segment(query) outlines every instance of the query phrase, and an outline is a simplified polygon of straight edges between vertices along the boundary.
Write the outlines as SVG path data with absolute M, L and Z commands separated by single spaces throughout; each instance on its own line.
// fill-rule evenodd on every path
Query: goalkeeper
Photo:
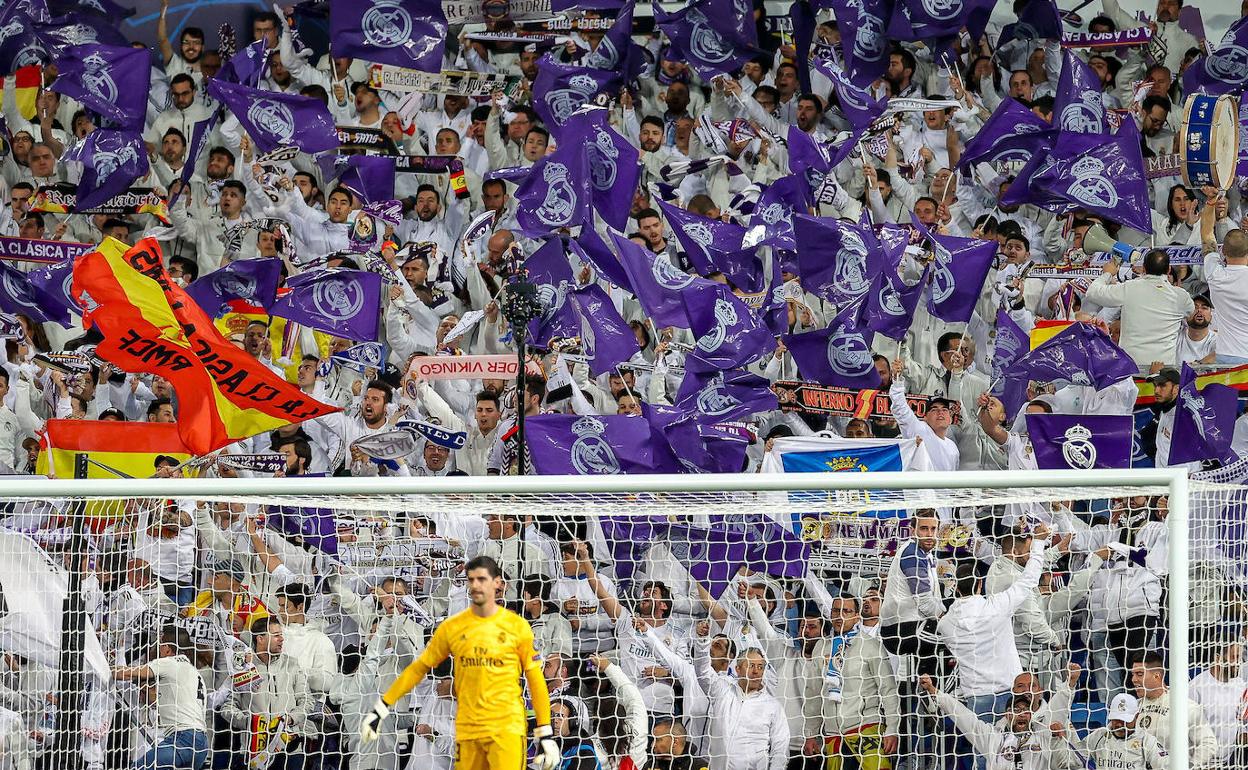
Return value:
M 517 770 L 525 766 L 526 711 L 519 681 L 522 672 L 527 682 L 537 724 L 533 734 L 540 742 L 542 770 L 554 770 L 560 758 L 559 748 L 551 737 L 549 696 L 540 655 L 535 650 L 532 629 L 523 618 L 497 604 L 496 599 L 503 589 L 501 570 L 492 558 L 481 556 L 468 561 L 466 572 L 471 607 L 443 621 L 420 657 L 406 668 L 361 722 L 361 738 L 366 743 L 377 739 L 380 722 L 389 714 L 389 708 L 412 689 L 437 665 L 452 655 L 454 666 L 454 684 L 458 705 L 456 721 L 456 770 Z

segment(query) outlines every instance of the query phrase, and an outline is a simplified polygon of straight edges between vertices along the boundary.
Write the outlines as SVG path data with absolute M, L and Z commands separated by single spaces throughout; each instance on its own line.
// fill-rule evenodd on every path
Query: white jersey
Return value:
M 1094 763 L 1096 768 L 1107 770 L 1163 770 L 1168 767 L 1167 753 L 1162 745 L 1145 731 L 1137 729 L 1125 739 L 1116 738 L 1108 728 L 1102 727 L 1095 730 L 1087 736 L 1086 740 L 1074 744 L 1087 759 Z
M 651 713 L 675 713 L 675 693 L 670 683 L 643 675 L 644 669 L 664 665 L 652 648 L 650 642 L 643 633 L 637 631 L 633 624 L 633 614 L 623 610 L 616 621 L 616 632 L 619 660 L 622 670 L 638 687 L 647 708 Z M 687 656 L 687 642 L 690 636 L 687 625 L 670 620 L 654 629 L 668 647 L 678 654 Z
M 186 656 L 178 655 L 151 660 L 147 666 L 155 678 L 156 688 L 156 727 L 163 733 L 184 730 L 206 731 L 205 713 L 205 694 L 202 681 L 195 667 Z

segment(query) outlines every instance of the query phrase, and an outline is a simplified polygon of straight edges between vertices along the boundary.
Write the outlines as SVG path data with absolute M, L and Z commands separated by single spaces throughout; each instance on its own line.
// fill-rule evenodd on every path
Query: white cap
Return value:
M 1120 693 L 1112 699 L 1107 715 L 1107 720 L 1119 720 L 1125 723 L 1131 723 L 1135 718 L 1138 711 L 1138 701 L 1136 697 L 1127 693 Z

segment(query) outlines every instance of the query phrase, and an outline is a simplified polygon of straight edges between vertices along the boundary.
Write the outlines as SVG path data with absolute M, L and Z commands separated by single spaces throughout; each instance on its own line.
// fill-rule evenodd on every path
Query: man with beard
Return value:
M 282 475 L 286 477 L 296 477 L 305 475 L 312 462 L 312 453 L 310 445 L 307 440 L 301 437 L 285 439 L 282 443 L 273 446 L 273 451 L 283 454 L 286 459 L 286 467 Z
M 1169 98 L 1165 96 L 1151 95 L 1145 97 L 1140 109 L 1141 119 L 1140 129 L 1146 146 L 1156 154 L 1166 154 L 1172 151 L 1174 140 L 1174 132 L 1167 126 L 1172 106 Z
M 182 74 L 186 74 L 194 78 L 197 83 L 202 85 L 202 75 L 200 70 L 201 58 L 204 52 L 205 36 L 203 29 L 193 26 L 184 27 L 178 37 L 179 50 L 175 52 L 170 42 L 167 26 L 167 14 L 169 7 L 169 0 L 161 0 L 159 16 L 157 22 L 157 41 L 164 63 L 165 76 L 172 77 Z
M 361 450 L 354 446 L 354 442 L 363 438 L 388 431 L 390 427 L 388 420 L 387 408 L 394 396 L 392 387 L 386 382 L 379 380 L 371 380 L 364 388 L 356 416 L 348 417 L 346 412 L 340 414 L 341 436 L 349 449 L 351 476 L 373 476 L 380 475 L 381 466 L 373 461 Z M 395 475 L 409 475 L 407 466 L 398 460 L 399 467 Z
M 1046 770 L 1064 765 L 1058 763 L 1068 756 L 1070 750 L 1051 741 L 1033 727 L 1034 716 L 1029 696 L 1013 697 L 1003 720 L 1006 726 L 1005 730 L 982 721 L 969 709 L 948 693 L 938 691 L 931 677 L 925 674 L 919 677 L 920 688 L 933 700 L 939 712 L 951 718 L 958 729 L 969 741 L 977 754 L 985 759 L 987 770 Z M 1054 736 L 1065 730 L 1055 722 Z M 1106 767 L 1122 767 L 1122 765 L 1100 765 Z
M 483 391 L 477 394 L 472 422 L 467 429 L 468 436 L 463 448 L 456 451 L 456 466 L 472 476 L 485 475 L 488 455 L 496 439 L 496 431 L 501 415 L 498 392 Z
M 1248 685 L 1242 677 L 1242 642 L 1232 636 L 1218 651 L 1210 667 L 1191 680 L 1189 687 L 1190 699 L 1199 705 L 1217 740 L 1220 757 L 1225 767 L 1243 767 L 1248 765 L 1248 728 L 1243 719 L 1244 704 L 1248 698 Z
M 1184 4 L 1183 0 L 1157 0 L 1155 20 L 1143 23 L 1123 10 L 1118 0 L 1108 0 L 1104 5 L 1104 15 L 1114 22 L 1121 31 L 1149 25 L 1153 30 L 1153 37 L 1162 43 L 1161 50 L 1166 51 L 1164 61 L 1160 62 L 1171 72 L 1180 72 L 1183 68 L 1184 58 L 1187 51 L 1193 48 L 1198 48 L 1199 44 L 1195 37 L 1180 26 L 1179 19 L 1180 12 Z
M 1155 400 L 1151 407 L 1156 419 L 1141 430 L 1141 439 L 1146 452 L 1150 446 L 1155 447 L 1154 458 L 1157 467 L 1166 467 L 1169 456 L 1179 389 L 1181 378 L 1178 370 L 1171 367 L 1164 367 L 1155 372 L 1150 379 L 1154 387 Z
M 1094 730 L 1081 742 L 1075 734 L 1071 747 L 1085 757 L 1084 766 L 1090 766 L 1128 770 L 1161 770 L 1169 766 L 1165 748 L 1145 731 L 1135 728 L 1139 701 L 1129 693 L 1120 693 L 1113 698 L 1108 710 L 1106 726 Z
M 186 138 L 178 128 L 170 127 L 164 134 L 161 140 L 159 156 L 152 165 L 152 170 L 163 187 L 168 188 L 172 181 L 179 178 L 182 173 L 185 162 L 186 148 L 187 143 Z
M 824 672 L 832 652 L 832 645 L 826 638 L 825 621 L 815 604 L 806 604 L 799 619 L 797 639 L 793 639 L 773 626 L 761 602 L 754 597 L 746 600 L 750 627 L 757 634 L 760 644 L 775 675 L 774 685 L 768 690 L 783 704 L 789 727 L 789 753 L 794 756 L 822 757 L 822 742 L 817 721 L 809 717 L 821 700 L 824 684 Z M 817 763 L 810 761 L 811 770 Z
M 244 212 L 247 202 L 247 190 L 242 182 L 231 179 L 224 182 L 214 211 L 208 217 L 199 217 L 191 208 L 191 195 L 180 197 L 176 204 L 169 209 L 169 217 L 179 237 L 193 246 L 200 274 L 206 274 L 220 267 L 226 249 L 222 237 L 228 228 L 244 224 L 250 217 Z
M 326 199 L 326 210 L 322 212 L 311 208 L 306 204 L 300 190 L 283 176 L 284 184 L 280 184 L 285 194 L 284 205 L 289 207 L 287 218 L 296 241 L 296 254 L 321 255 L 347 250 L 348 246 L 348 220 L 353 209 L 354 199 L 352 193 L 344 187 L 336 187 Z
M 195 124 L 208 117 L 210 110 L 196 96 L 197 89 L 195 81 L 189 74 L 182 73 L 173 77 L 170 82 L 170 107 L 156 117 L 151 123 L 144 135 L 150 153 L 154 151 L 156 146 L 169 128 L 176 128 L 186 137 L 193 136 Z
M 422 184 L 418 187 L 416 195 L 408 198 L 404 202 L 405 208 L 410 206 L 410 211 L 401 224 L 399 234 L 405 242 L 432 242 L 437 244 L 442 255 L 451 254 L 455 238 L 450 234 L 459 232 L 463 227 L 456 207 L 452 207 L 443 214 L 441 199 L 436 188 L 428 184 Z M 440 274 L 440 264 L 429 265 L 435 275 Z
M 1184 333 L 1180 335 L 1177 358 L 1180 363 L 1195 364 L 1213 364 L 1217 357 L 1216 351 L 1218 335 L 1209 329 L 1214 310 L 1212 302 L 1208 295 L 1202 294 L 1194 299 L 1194 309 L 1187 319 Z

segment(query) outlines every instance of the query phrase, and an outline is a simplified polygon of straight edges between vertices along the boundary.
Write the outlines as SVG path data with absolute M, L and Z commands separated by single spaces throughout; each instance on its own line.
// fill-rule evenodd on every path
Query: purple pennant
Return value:
M 6 263 L 0 262 L 0 311 L 10 314 L 24 314 L 38 322 L 53 322 L 67 328 L 70 326 L 69 312 L 53 298 L 47 295 L 31 282 L 26 274 L 19 271 Z
M 681 271 L 672 265 L 665 256 L 657 255 L 612 231 L 611 236 L 618 253 L 620 263 L 629 277 L 633 292 L 642 308 L 651 319 L 657 328 L 672 326 L 688 329 L 691 325 L 682 296 L 692 285 L 713 282 Z
M 864 329 L 897 340 L 904 339 L 914 319 L 914 315 L 930 277 L 932 268 L 929 264 L 918 282 L 908 287 L 898 274 L 895 267 L 886 267 L 875 275 L 863 306 L 862 321 Z
M 35 296 L 39 297 L 49 316 L 57 323 L 64 327 L 69 328 L 71 314 L 81 314 L 82 309 L 72 297 L 71 291 L 73 275 L 73 268 L 75 260 L 71 258 L 48 265 L 39 267 L 26 274 L 33 287 Z
M 223 80 L 233 83 L 250 87 L 258 87 L 265 75 L 268 59 L 267 39 L 262 38 L 246 46 L 231 57 L 221 68 L 218 77 Z
M 825 58 L 817 58 L 812 62 L 818 70 L 830 79 L 842 111 L 853 128 L 857 131 L 865 130 L 883 114 L 886 106 L 885 101 L 875 99 L 868 90 L 855 85 L 844 71 L 834 62 Z
M 1002 401 L 1008 419 L 1012 420 L 1027 399 L 1026 394 L 1027 382 L 1023 380 L 1006 378 L 1005 374 L 1021 356 L 1028 352 L 1030 344 L 1029 336 L 1013 319 L 1005 308 L 1000 308 L 997 313 L 992 368 L 993 395 Z
M 785 334 L 782 341 L 797 364 L 803 378 L 820 384 L 859 389 L 880 387 L 880 377 L 873 360 L 868 330 L 859 324 L 860 305 L 851 305 L 843 310 L 823 329 L 796 334 Z
M 526 419 L 526 443 L 536 472 L 541 475 L 608 475 L 665 472 L 674 472 L 671 468 L 656 468 L 650 423 L 642 417 L 621 415 L 591 416 L 544 414 Z
M 219 79 L 209 79 L 207 89 L 209 94 L 233 113 L 260 152 L 269 152 L 278 148 L 292 146 L 311 154 L 338 148 L 340 143 L 333 118 L 325 104 L 319 100 L 295 94 L 263 90 L 225 82 Z
M 630 360 L 640 349 L 636 336 L 631 328 L 622 318 L 604 289 L 596 284 L 591 283 L 567 293 L 572 307 L 579 319 L 582 354 L 588 357 L 591 376 L 596 377 L 612 370 L 620 364 Z
M 297 275 L 287 280 L 288 292 L 278 297 L 271 309 L 271 313 L 314 329 L 355 341 L 378 341 L 381 300 L 381 275 L 368 271 L 333 269 L 320 269 Z
M 826 0 L 822 4 L 833 9 L 841 34 L 841 50 L 850 81 L 862 88 L 866 88 L 883 75 L 888 65 L 891 45 L 885 34 L 885 28 L 892 14 L 894 0 Z
M 699 76 L 708 81 L 719 75 L 732 74 L 757 53 L 757 36 L 752 4 L 746 0 L 695 0 L 679 11 L 668 13 L 659 8 L 654 9 L 655 21 L 671 42 L 672 54 L 687 63 Z
M 1029 0 L 1018 14 L 1018 21 L 1004 26 L 997 43 L 998 50 L 1010 40 L 1032 41 L 1043 40 L 1062 40 L 1063 29 L 1058 9 L 1053 0 Z
M 810 188 L 804 178 L 796 174 L 791 174 L 771 184 L 760 195 L 749 220 L 749 227 L 763 226 L 765 230 L 765 237 L 762 243 L 775 246 L 781 249 L 794 249 L 796 245 L 793 233 L 793 217 L 794 213 L 807 214 L 812 202 Z
M 621 72 L 625 83 L 635 80 L 644 68 L 645 64 L 644 51 L 632 40 L 634 3 L 629 2 L 622 7 L 611 26 L 599 42 L 598 47 L 581 58 L 581 65 L 601 70 Z
M 350 57 L 404 68 L 436 73 L 441 72 L 449 27 L 441 3 L 437 0 L 383 0 L 364 2 L 349 0 L 330 0 L 330 34 L 332 52 L 335 57 Z
M 85 107 L 106 119 L 119 129 L 139 131 L 143 129 L 150 86 L 151 55 L 146 49 L 108 46 L 95 44 L 76 46 L 63 52 L 56 62 L 58 74 L 50 89 L 77 100 Z
M 76 161 L 83 164 L 83 171 L 79 182 L 74 210 L 78 212 L 88 211 L 105 203 L 115 196 L 126 191 L 137 179 L 146 175 L 150 168 L 146 150 L 142 137 L 138 132 L 107 129 L 95 129 L 82 141 L 65 153 L 64 160 Z
M 700 422 L 729 422 L 747 418 L 755 414 L 778 409 L 778 402 L 766 379 L 740 369 L 709 373 L 687 370 L 678 392 L 676 407 L 696 416 Z
M 1006 371 L 1006 377 L 1045 381 L 1068 381 L 1076 385 L 1093 387 L 1099 390 L 1138 373 L 1138 365 L 1103 331 L 1087 323 L 1073 323 L 1067 328 L 1015 360 Z
M 634 195 L 638 187 L 641 171 L 639 150 L 609 125 L 607 110 L 600 108 L 588 108 L 570 117 L 558 141 L 571 146 L 585 146 L 587 153 L 588 170 L 593 207 L 606 223 L 619 231 L 626 227 Z
M 330 179 L 337 178 L 339 184 L 347 188 L 365 203 L 392 200 L 395 196 L 395 158 L 389 156 L 349 155 L 327 155 L 317 159 L 328 186 Z
M 1029 184 L 1043 195 L 1055 196 L 1067 202 L 1067 207 L 1081 207 L 1146 233 L 1152 233 L 1151 205 L 1138 130 L 1130 120 L 1125 121 L 1114 136 L 1064 133 L 1049 155 L 1049 163 L 1036 170 Z
M 631 280 L 613 251 L 596 231 L 589 227 L 584 227 L 576 239 L 569 241 L 569 247 L 582 261 L 590 265 L 611 283 L 632 293 Z
M 5 74 L 13 73 L 20 67 L 37 64 L 43 64 L 50 60 L 48 47 L 35 31 L 35 22 L 21 8 L 20 4 L 10 2 L 0 13 L 0 29 L 5 30 L 6 34 L 0 42 L 0 73 Z
M 1035 413 L 1026 415 L 1028 431 L 1039 469 L 1080 470 L 1129 468 L 1132 454 L 1133 420 L 1132 415 L 1081 415 Z
M 538 288 L 538 296 L 542 311 L 540 315 L 530 321 L 529 332 L 533 344 L 540 347 L 548 346 L 550 339 L 576 337 L 581 331 L 580 319 L 566 297 L 574 285 L 572 273 L 561 238 L 555 237 L 548 240 L 525 259 L 524 266 L 530 279 Z
M 538 61 L 538 74 L 533 83 L 533 108 L 556 140 L 560 140 L 562 128 L 576 111 L 593 100 L 595 96 L 605 93 L 613 94 L 626 84 L 618 71 L 585 66 L 560 63 L 548 53 Z
M 830 218 L 814 217 L 798 214 L 793 221 L 798 256 L 799 280 L 805 290 L 838 307 L 857 301 L 866 294 L 874 278 L 885 267 L 873 232 L 852 223 Z
M 1248 16 L 1234 22 L 1212 53 L 1198 58 L 1183 73 L 1183 92 L 1188 93 L 1203 92 L 1211 95 L 1240 94 L 1248 87 Z
M 728 276 L 735 286 L 746 292 L 761 291 L 763 278 L 760 266 L 752 251 L 740 247 L 747 230 L 740 225 L 704 217 L 659 200 L 658 205 L 674 236 L 691 263 L 699 273 L 705 276 L 713 272 L 720 272 Z
M 979 162 L 1025 161 L 1049 148 L 1055 133 L 1049 123 L 1016 100 L 1006 96 L 979 131 L 967 144 L 959 161 L 958 168 L 962 169 Z
M 270 509 L 265 518 L 265 526 L 284 533 L 299 542 L 330 555 L 336 555 L 338 551 L 337 527 L 333 511 L 329 509 L 281 506 Z
M 229 303 L 234 300 L 243 300 L 249 304 L 269 309 L 274 304 L 283 264 L 279 258 L 237 260 L 197 279 L 188 286 L 186 291 L 207 314 L 213 317 L 220 317 L 230 310 Z
M 557 149 L 534 164 L 529 175 L 519 186 L 516 192 L 517 210 L 516 218 L 523 233 L 532 237 L 540 237 L 561 229 L 592 222 L 592 194 L 587 149 L 581 144 L 562 144 Z
M 1186 362 L 1182 366 L 1180 389 L 1175 409 L 1174 424 L 1168 464 L 1172 465 L 1216 459 L 1226 466 L 1237 457 L 1231 447 L 1235 423 L 1238 413 L 1237 391 L 1229 386 L 1213 382 L 1198 390 L 1195 371 Z
M 1055 127 L 1062 132 L 1103 135 L 1109 132 L 1107 114 L 1101 94 L 1101 83 L 1099 77 L 1073 49 L 1063 48 L 1062 52 L 1063 62 L 1055 98 L 1053 111 Z
M 918 231 L 932 243 L 935 259 L 928 300 L 928 309 L 933 316 L 950 323 L 961 323 L 969 321 L 988 275 L 994 263 L 998 247 L 997 242 L 931 233 L 912 213 L 912 222 Z
M 723 284 L 707 281 L 689 287 L 682 295 L 692 332 L 696 339 L 695 347 L 686 358 L 686 369 L 695 366 L 702 370 L 724 370 L 747 366 L 776 348 L 774 337 L 753 312 Z

